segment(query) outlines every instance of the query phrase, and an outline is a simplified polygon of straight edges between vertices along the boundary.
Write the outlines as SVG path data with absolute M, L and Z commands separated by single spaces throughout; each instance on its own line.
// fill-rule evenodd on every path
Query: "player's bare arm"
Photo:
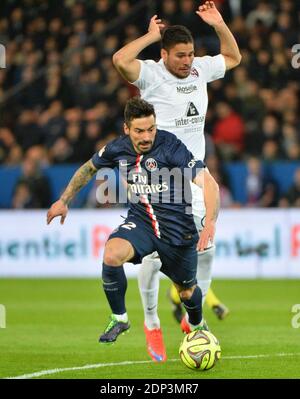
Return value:
M 161 39 L 161 35 L 160 31 L 165 25 L 161 23 L 161 19 L 158 19 L 157 15 L 155 15 L 151 18 L 149 26 L 148 32 L 144 35 L 128 44 L 122 48 L 113 55 L 113 63 L 118 71 L 127 81 L 132 82 L 136 81 L 138 79 L 140 71 L 140 64 L 137 58 L 138 54 L 145 48 Z
M 196 12 L 199 17 L 205 22 L 210 25 L 214 28 L 220 40 L 221 49 L 221 53 L 224 57 L 226 66 L 226 70 L 230 70 L 240 64 L 241 59 L 241 55 L 236 41 L 233 35 L 224 21 L 221 15 L 217 9 L 213 1 L 206 1 L 203 5 L 199 6 L 198 10 Z
M 204 199 L 206 211 L 205 221 L 205 225 L 201 233 L 197 246 L 197 250 L 202 251 L 208 247 L 210 242 L 213 242 L 215 233 L 215 226 L 217 218 L 219 213 L 220 205 L 219 188 L 217 183 L 211 175 L 207 169 L 203 169 L 194 179 L 194 183 L 203 188 Z
M 97 170 L 90 159 L 78 169 L 73 176 L 70 181 L 67 187 L 61 196 L 59 200 L 54 203 L 49 210 L 47 214 L 47 225 L 57 216 L 61 216 L 60 223 L 63 224 L 67 214 L 68 210 L 68 205 L 73 198 L 80 190 L 83 187 L 90 181 L 97 171 Z

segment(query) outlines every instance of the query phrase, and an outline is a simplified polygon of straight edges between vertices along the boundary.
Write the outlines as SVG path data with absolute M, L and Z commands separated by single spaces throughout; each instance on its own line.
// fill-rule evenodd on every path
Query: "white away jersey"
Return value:
M 199 57 L 195 57 L 192 66 L 190 75 L 186 78 L 182 79 L 176 77 L 167 70 L 162 59 L 158 63 L 152 60 L 140 61 L 141 65 L 141 69 L 139 79 L 132 83 L 140 89 L 141 97 L 145 100 L 154 105 L 157 119 L 158 128 L 164 130 L 174 133 L 187 147 L 194 155 L 196 159 L 203 160 L 205 155 L 204 125 L 208 102 L 207 89 L 207 83 L 223 77 L 226 69 L 224 57 L 220 54 L 213 57 L 209 56 Z

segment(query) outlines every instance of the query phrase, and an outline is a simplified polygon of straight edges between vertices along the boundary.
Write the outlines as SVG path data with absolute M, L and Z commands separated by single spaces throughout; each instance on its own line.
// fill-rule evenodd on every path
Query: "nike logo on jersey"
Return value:
M 126 167 L 130 165 L 127 161 L 121 160 L 119 162 L 120 167 Z

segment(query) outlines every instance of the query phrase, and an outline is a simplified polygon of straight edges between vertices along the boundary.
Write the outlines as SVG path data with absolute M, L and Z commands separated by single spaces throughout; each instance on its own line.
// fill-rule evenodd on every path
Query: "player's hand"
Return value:
M 54 203 L 53 203 L 51 207 L 47 213 L 47 224 L 51 224 L 50 223 L 55 217 L 60 216 L 61 216 L 61 218 L 60 223 L 63 224 L 65 220 L 68 210 L 68 206 L 61 200 L 59 200 Z
M 160 30 L 164 28 L 166 26 L 160 22 L 163 20 L 159 19 L 158 19 L 157 15 L 155 15 L 150 19 L 150 23 L 148 28 L 148 32 L 152 34 L 156 37 L 157 41 L 161 39 L 161 35 Z
M 197 245 L 197 249 L 198 251 L 202 251 L 211 246 L 214 240 L 215 230 L 215 222 L 208 222 L 210 223 L 205 223 L 205 227 L 203 229 L 200 233 L 200 236 Z
M 221 15 L 217 9 L 213 1 L 206 1 L 203 5 L 199 6 L 197 12 L 196 10 L 196 14 L 200 16 L 204 22 L 214 27 L 223 22 L 223 19 Z

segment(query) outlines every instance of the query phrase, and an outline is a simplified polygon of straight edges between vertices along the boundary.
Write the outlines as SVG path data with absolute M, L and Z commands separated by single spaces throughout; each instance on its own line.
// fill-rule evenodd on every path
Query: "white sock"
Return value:
M 192 331 L 196 328 L 200 326 L 203 326 L 204 324 L 204 319 L 202 318 L 201 322 L 199 324 L 195 325 L 194 325 L 189 322 L 188 313 L 186 313 L 185 316 L 187 322 L 190 327 L 191 331 Z
M 113 314 L 113 315 L 116 319 L 117 321 L 124 322 L 124 323 L 128 322 L 128 317 L 127 313 L 126 313 L 119 315 Z
M 152 254 L 144 258 L 138 272 L 138 278 L 139 288 L 143 306 L 144 312 L 144 319 L 145 324 L 148 329 L 153 329 L 160 328 L 160 322 L 157 311 L 158 304 L 159 282 L 159 271 L 161 267 L 161 262 L 159 258 L 154 258 Z
M 200 288 L 201 288 L 202 294 L 202 304 L 204 304 L 206 295 L 210 286 L 212 279 L 212 264 L 215 252 L 215 248 L 214 246 L 202 252 L 198 252 L 197 278 L 197 283 Z

